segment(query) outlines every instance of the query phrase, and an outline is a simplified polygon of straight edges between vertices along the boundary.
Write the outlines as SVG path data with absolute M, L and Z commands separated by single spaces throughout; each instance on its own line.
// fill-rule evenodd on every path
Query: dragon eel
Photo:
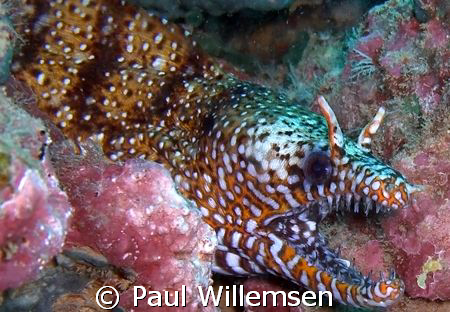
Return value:
M 405 289 L 402 281 L 392 273 L 375 280 L 363 274 L 327 246 L 326 239 L 318 230 L 318 223 L 334 208 L 382 212 L 407 206 L 411 195 L 417 189 L 398 172 L 374 157 L 369 150 L 371 139 L 382 121 L 384 111 L 381 107 L 375 117 L 362 131 L 356 143 L 343 135 L 334 113 L 323 97 L 317 98 L 322 115 L 316 114 L 290 102 L 281 94 L 259 85 L 241 80 L 228 73 L 197 49 L 188 31 L 122 1 L 114 0 L 22 0 L 25 21 L 20 32 L 26 41 L 15 61 L 15 78 L 29 86 L 35 95 L 38 108 L 49 116 L 68 138 L 79 141 L 90 139 L 97 141 L 111 160 L 122 161 L 131 158 L 143 158 L 159 162 L 169 169 L 181 192 L 198 206 L 205 222 L 215 229 L 219 241 L 214 270 L 226 274 L 243 275 L 268 273 L 284 278 L 314 291 L 329 290 L 337 302 L 358 307 L 387 307 L 399 299 Z

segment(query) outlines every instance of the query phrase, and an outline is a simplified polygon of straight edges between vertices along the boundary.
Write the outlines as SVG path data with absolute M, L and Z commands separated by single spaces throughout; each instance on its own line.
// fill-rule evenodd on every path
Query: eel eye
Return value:
M 331 161 L 329 156 L 323 152 L 312 152 L 305 161 L 304 166 L 304 171 L 306 179 L 310 182 L 314 184 L 321 184 L 325 182 L 331 175 L 332 171 L 332 166 Z

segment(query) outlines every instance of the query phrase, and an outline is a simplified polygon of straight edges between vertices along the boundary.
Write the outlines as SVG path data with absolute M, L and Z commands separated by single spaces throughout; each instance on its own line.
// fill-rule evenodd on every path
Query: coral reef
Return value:
M 402 208 L 417 189 L 401 174 L 368 153 L 369 144 L 381 118 L 382 110 L 360 135 L 359 142 L 355 143 L 343 135 L 333 112 L 323 97 L 317 97 L 322 116 L 292 104 L 282 95 L 267 88 L 239 80 L 220 70 L 211 59 L 195 49 L 194 42 L 189 42 L 189 32 L 127 4 L 123 1 L 100 2 L 53 1 L 46 7 L 37 9 L 36 3 L 30 4 L 30 23 L 24 31 L 24 39 L 36 46 L 26 45 L 16 60 L 15 78 L 30 87 L 37 96 L 36 104 L 60 129 L 67 137 L 81 142 L 91 138 L 101 143 L 103 152 L 114 162 L 140 158 L 155 160 L 169 169 L 181 193 L 200 208 L 203 220 L 217 232 L 219 245 L 216 255 L 215 271 L 234 275 L 269 273 L 297 283 L 315 292 L 326 289 L 341 303 L 358 307 L 386 307 L 396 302 L 404 293 L 403 283 L 394 274 L 375 280 L 367 278 L 327 245 L 315 226 L 334 208 L 339 209 L 346 204 L 356 210 L 365 203 L 366 211 L 374 209 L 378 212 Z M 92 216 L 91 210 L 81 218 L 74 217 L 77 224 Z M 44 18 L 51 31 L 42 28 L 40 22 Z M 85 28 L 86 32 L 73 29 L 73 25 Z
M 187 304 L 186 311 L 197 311 L 201 308 L 198 296 L 197 286 L 207 287 L 209 283 L 210 266 L 215 246 L 215 234 L 201 219 L 199 212 L 188 202 L 179 195 L 169 174 L 161 165 L 141 160 L 128 161 L 122 165 L 104 163 L 100 155 L 91 154 L 82 161 L 72 154 L 62 154 L 66 149 L 62 148 L 53 155 L 59 176 L 75 208 L 73 218 L 66 242 L 66 248 L 75 247 L 89 247 L 107 259 L 108 263 L 116 267 L 133 271 L 136 275 L 134 285 L 145 286 L 148 290 L 169 291 L 181 290 L 181 285 L 185 285 L 187 290 Z M 121 307 L 132 308 L 132 289 L 124 290 L 121 299 Z M 148 307 L 145 299 L 136 311 L 145 311 Z M 214 311 L 214 308 L 205 308 L 204 311 Z
M 129 161 L 122 165 L 107 163 L 93 145 L 83 145 L 84 156 L 74 154 L 71 145 L 66 142 L 60 142 L 52 145 L 49 151 L 58 175 L 74 207 L 73 214 L 62 254 L 57 255 L 55 264 L 47 265 L 36 280 L 4 294 L 2 311 L 27 311 L 34 308 L 40 311 L 78 311 L 84 308 L 95 308 L 95 294 L 102 285 L 114 285 L 121 293 L 120 306 L 125 309 L 132 308 L 136 311 L 148 311 L 147 301 L 143 299 L 137 308 L 133 307 L 133 285 L 144 286 L 150 291 L 168 291 L 173 297 L 174 291 L 182 289 L 182 285 L 186 285 L 186 307 L 179 308 L 188 311 L 215 311 L 214 306 L 202 307 L 197 288 L 209 286 L 210 268 L 216 242 L 214 232 L 202 221 L 198 211 L 178 194 L 168 172 L 158 164 L 141 160 Z M 1 285 L 17 286 L 9 276 L 20 277 L 10 265 L 6 270 L 6 280 L 2 274 Z M 39 257 L 49 260 L 48 250 L 37 250 Z M 174 311 L 173 307 L 162 307 L 157 311 Z M 55 236 L 51 246 L 63 242 Z M 1 233 L 12 233 L 7 226 Z M 44 214 L 38 221 L 48 221 Z M 32 239 L 33 246 L 41 246 Z M 34 227 L 26 228 L 31 231 L 37 231 Z M 35 239 L 43 239 L 38 234 Z M 38 262 L 41 267 L 46 263 Z M 2 262 L 0 268 L 3 272 Z
M 384 105 L 392 109 L 398 109 L 415 110 L 423 116 L 432 119 L 432 114 L 437 112 L 441 106 L 448 102 L 450 70 L 449 63 L 450 53 L 448 48 L 450 43 L 450 30 L 448 25 L 445 21 L 446 11 L 441 11 L 435 6 L 435 15 L 429 16 L 426 22 L 419 22 L 414 15 L 413 1 L 397 1 L 391 0 L 384 4 L 373 8 L 363 24 L 356 28 L 356 38 L 349 42 L 349 52 L 347 56 L 347 63 L 342 76 L 343 85 L 342 91 L 337 93 L 337 105 L 341 105 L 341 114 L 346 115 L 345 111 L 359 109 L 366 109 L 376 105 Z M 358 127 L 362 124 L 357 114 L 350 114 L 356 118 L 348 121 L 348 128 Z M 407 123 L 414 126 L 418 123 L 410 118 Z M 415 131 L 411 129 L 403 129 L 404 135 Z M 367 112 L 359 111 L 364 116 Z
M 169 291 L 172 303 L 174 292 L 186 285 L 186 307 L 179 307 L 184 311 L 215 311 L 214 306 L 203 307 L 198 296 L 197 286 L 205 287 L 209 285 L 210 267 L 216 243 L 214 232 L 202 222 L 198 211 L 178 194 L 167 171 L 157 164 L 141 160 L 131 161 L 121 165 L 107 163 L 93 145 L 84 145 L 85 156 L 76 156 L 67 142 L 60 142 L 50 147 L 50 154 L 61 182 L 66 190 L 74 209 L 63 253 L 57 255 L 55 263 L 46 266 L 35 281 L 4 294 L 3 303 L 0 307 L 1 311 L 79 311 L 86 308 L 102 311 L 95 303 L 96 292 L 102 285 L 112 285 L 121 292 L 120 308 L 138 311 L 148 311 L 147 300 L 142 300 L 136 309 L 133 305 L 133 286 L 138 285 L 154 291 Z M 176 311 L 176 308 L 163 306 L 156 311 Z M 14 273 L 17 278 L 17 271 L 7 267 L 7 273 Z M 2 275 L 1 283 L 10 283 L 11 279 L 5 279 Z M 45 251 L 39 250 L 41 257 L 45 256 Z
M 31 117 L 21 109 L 15 106 L 1 94 L 0 97 L 0 278 L 0 291 L 18 286 L 31 279 L 35 278 L 44 265 L 51 260 L 53 256 L 61 251 L 68 226 L 68 221 L 71 214 L 71 206 L 65 193 L 60 189 L 51 165 L 45 153 L 47 140 L 46 129 L 40 121 Z
M 380 39 L 379 46 L 369 47 L 364 42 L 356 43 L 354 50 L 362 50 L 366 49 L 375 66 L 375 70 L 384 71 L 381 80 L 391 93 L 390 96 L 409 96 L 414 95 L 418 100 L 422 112 L 428 114 L 434 111 L 441 103 L 444 89 L 450 75 L 450 69 L 448 63 L 450 55 L 448 50 L 450 31 L 447 24 L 437 16 L 425 23 L 420 24 L 411 14 L 410 2 L 397 6 L 396 11 L 388 13 L 383 10 L 389 10 L 388 6 L 384 6 L 377 10 L 373 10 L 368 18 L 368 25 L 365 30 L 371 37 L 376 33 Z M 389 14 L 397 14 L 395 22 Z
M 429 137 L 422 145 L 406 155 L 399 156 L 395 162 L 396 167 L 423 184 L 425 190 L 417 196 L 411 208 L 399 212 L 395 217 L 385 220 L 382 225 L 389 240 L 395 248 L 396 258 L 396 265 L 405 282 L 407 295 L 414 298 L 419 297 L 434 300 L 450 300 L 450 242 L 449 238 L 450 228 L 450 190 L 449 186 L 450 176 L 450 137 L 447 130 L 442 133 L 436 133 L 433 137 Z
M 357 133 L 381 104 L 387 108 L 386 124 L 374 142 L 376 152 L 415 182 L 423 184 L 427 190 L 417 196 L 410 208 L 368 222 L 359 216 L 335 216 L 320 227 L 330 239 L 331 248 L 340 247 L 341 252 L 366 274 L 395 267 L 405 283 L 407 297 L 389 311 L 396 312 L 432 310 L 445 312 L 450 309 L 448 302 L 427 302 L 418 298 L 450 300 L 449 196 L 450 146 L 448 129 L 449 101 L 449 10 L 444 1 L 413 1 L 391 0 L 372 9 L 363 23 L 347 34 L 318 31 L 305 31 L 307 26 L 296 29 L 300 22 L 294 23 L 284 32 L 285 21 L 258 28 L 251 36 L 240 34 L 231 44 L 250 54 L 263 45 L 268 49 L 258 52 L 261 59 L 267 58 L 275 50 L 277 56 L 288 55 L 285 63 L 277 66 L 267 81 L 293 82 L 287 96 L 302 103 L 311 103 L 318 93 L 328 95 L 343 128 L 350 134 Z M 79 157 L 60 145 L 52 152 L 59 177 L 75 209 L 64 253 L 57 256 L 55 264 L 39 269 L 61 249 L 70 209 L 65 195 L 58 187 L 48 158 L 40 161 L 43 139 L 35 135 L 42 125 L 26 119 L 28 132 L 19 136 L 25 139 L 3 146 L 3 140 L 8 131 L 0 131 L 0 180 L 2 204 L 0 214 L 0 289 L 17 286 L 41 273 L 39 279 L 5 296 L 4 307 L 9 312 L 41 307 L 76 311 L 92 304 L 96 290 L 103 284 L 119 285 L 123 295 L 122 308 L 130 308 L 131 285 L 143 285 L 153 290 L 179 290 L 181 284 L 190 289 L 207 286 L 214 245 L 213 232 L 201 222 L 197 211 L 177 194 L 167 172 L 156 164 L 142 161 L 129 161 L 122 165 L 106 163 L 91 145 L 81 147 L 90 157 Z M 218 5 L 216 1 L 203 1 L 197 7 L 214 15 L 250 7 L 247 2 L 226 1 L 227 7 Z M 185 16 L 185 2 L 145 1 L 154 8 L 169 11 L 171 17 Z M 244 283 L 246 291 L 280 290 L 289 288 L 267 280 L 251 279 Z M 251 1 L 266 5 L 252 8 L 258 10 L 275 9 L 289 5 L 303 5 L 303 1 L 272 1 L 273 8 L 268 6 L 268 1 Z M 335 9 L 332 15 L 343 24 L 349 24 L 346 11 Z M 0 80 L 9 64 L 9 45 L 5 57 L 0 59 Z M 198 299 L 189 294 L 189 307 L 193 312 L 199 309 Z M 283 42 L 274 48 L 274 41 L 279 33 L 283 33 Z M 44 289 L 49 283 L 60 286 L 53 293 Z M 19 272 L 17 263 L 25 260 L 28 268 Z M 15 109 L 4 108 L 6 113 L 0 116 L 15 116 Z M 285 311 L 309 311 L 308 308 L 286 308 Z M 268 309 L 246 307 L 248 311 L 272 311 Z M 52 237 L 51 245 L 45 246 L 45 238 Z M 297 43 L 296 50 L 287 49 L 293 42 Z M 344 311 L 344 307 L 336 307 L 332 311 Z M 327 27 L 321 19 L 319 29 Z M 24 206 L 34 201 L 42 204 Z M 317 311 L 331 311 L 325 307 Z

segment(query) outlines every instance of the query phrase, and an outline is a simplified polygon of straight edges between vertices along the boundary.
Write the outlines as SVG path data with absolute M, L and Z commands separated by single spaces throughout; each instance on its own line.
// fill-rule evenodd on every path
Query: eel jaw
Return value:
M 291 211 L 270 221 L 264 228 L 268 232 L 277 237 L 285 247 L 277 250 L 285 251 L 290 248 L 295 249 L 296 256 L 305 259 L 304 263 L 298 266 L 292 266 L 293 259 L 284 263 L 284 267 L 289 268 L 290 274 L 283 276 L 298 284 L 303 285 L 314 291 L 327 290 L 332 293 L 333 300 L 345 304 L 357 307 L 376 308 L 385 308 L 395 303 L 402 297 L 404 290 L 404 284 L 392 270 L 387 274 L 381 274 L 379 279 L 375 280 L 370 276 L 365 276 L 349 261 L 341 257 L 339 253 L 329 248 L 325 237 L 318 230 L 315 212 L 321 207 L 310 207 L 316 209 L 304 209 L 295 212 Z M 286 257 L 275 254 L 274 258 L 278 257 L 277 264 Z M 317 201 L 314 205 L 320 205 Z
M 379 278 L 372 277 L 372 271 L 366 276 L 359 271 L 351 261 L 341 257 L 340 251 L 331 250 L 322 234 L 318 233 L 318 240 L 319 244 L 315 248 L 319 252 L 314 263 L 320 268 L 324 268 L 324 271 L 341 283 L 349 285 L 357 285 L 356 289 L 358 293 L 357 300 L 350 301 L 348 296 L 346 301 L 339 300 L 341 295 L 332 289 L 333 297 L 337 302 L 368 308 L 385 308 L 399 301 L 403 295 L 405 287 L 403 282 L 392 268 L 388 273 L 380 272 Z

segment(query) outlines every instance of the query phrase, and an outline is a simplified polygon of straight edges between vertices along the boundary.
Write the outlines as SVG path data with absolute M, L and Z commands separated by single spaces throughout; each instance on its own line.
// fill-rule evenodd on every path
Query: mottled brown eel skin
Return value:
M 357 143 L 344 136 L 333 112 L 323 97 L 317 98 L 322 115 L 311 112 L 288 100 L 281 94 L 253 83 L 243 81 L 224 71 L 196 48 L 187 31 L 149 14 L 143 10 L 117 0 L 50 0 L 22 0 L 25 19 L 21 34 L 26 42 L 16 60 L 14 77 L 33 89 L 39 109 L 47 114 L 68 138 L 80 141 L 90 138 L 100 143 L 104 152 L 111 160 L 120 161 L 137 157 L 157 161 L 169 169 L 181 192 L 199 206 L 205 222 L 215 229 L 219 243 L 214 270 L 220 273 L 242 275 L 269 273 L 284 278 L 314 291 L 329 290 L 337 302 L 358 307 L 388 307 L 403 295 L 404 285 L 394 272 L 383 276 L 377 281 L 363 275 L 345 259 L 329 248 L 317 225 L 333 208 L 382 212 L 406 207 L 412 193 L 418 190 L 399 173 L 374 157 L 369 150 L 371 138 L 381 123 L 384 111 L 381 107 L 373 120 L 362 131 Z

